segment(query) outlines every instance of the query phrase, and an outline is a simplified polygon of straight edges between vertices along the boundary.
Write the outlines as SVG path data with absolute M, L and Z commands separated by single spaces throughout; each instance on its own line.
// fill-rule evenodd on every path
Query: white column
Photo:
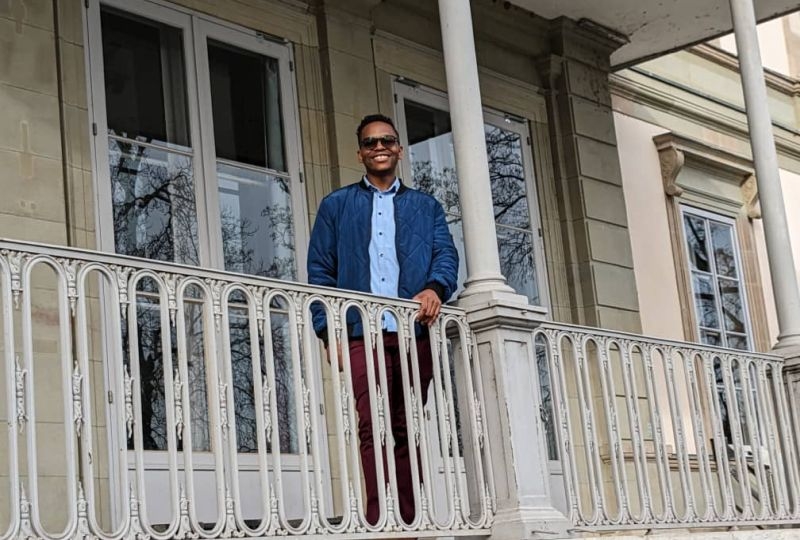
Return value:
M 501 272 L 493 211 L 488 162 L 486 150 L 482 108 L 469 0 L 439 0 L 439 6 L 451 121 L 452 125 L 466 255 L 467 279 L 462 297 L 485 292 L 512 292 Z
M 766 88 L 760 56 L 755 16 L 752 0 L 730 0 L 734 30 L 737 47 L 752 149 L 764 226 L 769 263 L 780 332 L 776 349 L 781 350 L 792 356 L 800 355 L 800 292 L 792 252 L 770 115 Z

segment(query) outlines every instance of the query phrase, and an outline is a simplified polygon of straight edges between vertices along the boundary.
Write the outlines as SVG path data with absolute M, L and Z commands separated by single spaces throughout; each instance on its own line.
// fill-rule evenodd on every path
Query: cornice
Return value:
M 666 113 L 695 122 L 699 125 L 723 133 L 729 134 L 743 141 L 749 141 L 749 132 L 745 116 L 737 112 L 741 119 L 735 118 L 729 115 L 722 114 L 700 104 L 683 99 L 674 92 L 666 92 L 653 86 L 636 81 L 624 76 L 622 71 L 610 74 L 609 79 L 610 90 L 612 95 L 659 110 Z M 777 152 L 800 163 L 800 139 L 780 126 L 773 125 L 775 129 L 775 139 Z
M 739 64 L 737 56 L 719 48 L 709 44 L 699 44 L 687 49 L 688 52 L 726 68 L 734 72 L 739 73 Z M 790 96 L 800 96 L 800 80 L 765 68 L 764 73 L 766 84 L 770 88 Z
M 653 141 L 659 154 L 659 159 L 665 193 L 670 197 L 682 197 L 686 191 L 695 193 L 696 189 L 680 180 L 681 171 L 686 167 L 712 171 L 720 178 L 738 187 L 740 191 L 740 199 L 737 201 L 720 198 L 718 202 L 740 206 L 751 220 L 760 218 L 760 210 L 757 205 L 758 194 L 752 161 L 724 149 L 710 145 L 701 141 L 673 133 L 668 132 L 653 137 Z M 702 198 L 709 198 L 711 194 L 703 193 Z

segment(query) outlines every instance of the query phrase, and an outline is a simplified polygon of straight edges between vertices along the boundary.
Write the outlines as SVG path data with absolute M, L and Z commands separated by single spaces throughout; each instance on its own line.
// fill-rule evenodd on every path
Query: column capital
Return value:
M 610 70 L 610 57 L 613 52 L 628 42 L 628 38 L 624 35 L 588 19 L 573 20 L 566 17 L 560 17 L 553 20 L 550 27 L 550 35 L 551 49 L 554 54 L 585 62 L 607 71 Z

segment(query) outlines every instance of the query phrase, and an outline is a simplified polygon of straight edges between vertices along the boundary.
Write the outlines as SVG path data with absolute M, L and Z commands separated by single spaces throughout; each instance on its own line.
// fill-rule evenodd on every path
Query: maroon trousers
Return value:
M 412 522 L 415 512 L 410 455 L 400 356 L 397 334 L 385 332 L 383 336 L 386 373 L 392 432 L 395 444 L 394 451 L 396 469 L 400 515 L 406 523 Z M 367 494 L 367 506 L 366 519 L 371 524 L 377 523 L 379 516 L 379 495 L 375 462 L 375 447 L 381 447 L 380 441 L 373 440 L 369 382 L 367 372 L 367 355 L 372 356 L 376 384 L 379 380 L 377 351 L 365 351 L 363 340 L 352 339 L 349 345 L 352 380 L 359 420 L 360 453 Z M 425 337 L 417 340 L 417 352 L 422 395 L 417 397 L 425 404 L 432 375 L 432 359 L 429 339 Z M 387 468 L 386 453 L 384 449 L 383 457 L 385 482 L 389 483 Z M 408 367 L 409 381 L 413 382 L 412 364 L 409 351 Z

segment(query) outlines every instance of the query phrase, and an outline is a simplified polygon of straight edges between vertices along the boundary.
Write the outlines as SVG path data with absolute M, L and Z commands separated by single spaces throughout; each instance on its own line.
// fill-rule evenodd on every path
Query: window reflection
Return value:
M 536 268 L 535 244 L 533 236 L 521 139 L 518 133 L 492 125 L 485 124 L 486 143 L 501 270 L 512 287 L 519 293 L 526 295 L 532 304 L 541 304 Z M 413 182 L 415 187 L 435 197 L 443 206 L 461 258 L 459 282 L 463 283 L 466 273 L 463 255 L 463 234 L 461 228 L 461 214 L 449 112 L 405 99 L 404 108 Z
M 213 39 L 195 40 L 212 25 L 206 22 L 179 28 L 103 5 L 100 10 L 109 166 L 115 247 L 118 253 L 150 259 L 195 265 L 224 262 L 226 270 L 290 280 L 297 279 L 291 184 L 292 178 L 288 171 L 279 60 L 262 54 Z M 161 320 L 158 286 L 150 279 L 140 283 L 136 301 L 135 336 L 129 335 L 129 327 L 123 323 L 126 365 L 131 369 L 130 347 L 136 337 L 142 406 L 141 430 L 144 450 L 167 450 L 168 440 L 166 383 L 178 369 L 178 342 L 182 342 L 191 423 L 183 429 L 191 433 L 194 450 L 209 451 L 211 442 L 209 423 L 209 384 L 219 384 L 207 378 L 207 329 L 212 328 L 199 290 L 189 290 L 181 301 L 185 316 L 185 335 L 178 336 L 175 324 Z M 251 336 L 247 306 L 242 297 L 236 296 L 229 311 L 230 349 L 237 445 L 241 452 L 254 452 L 258 447 L 254 386 L 255 377 L 264 378 L 269 368 L 274 370 L 273 397 L 277 403 L 279 441 L 282 452 L 298 452 L 294 377 L 287 303 L 275 302 L 268 328 L 273 350 L 264 351 L 264 336 Z M 207 54 L 208 76 L 199 75 L 196 85 L 188 86 L 185 52 L 187 45 L 201 62 Z M 218 240 L 205 244 L 202 262 L 198 231 L 208 218 L 220 225 Z M 211 98 L 211 111 L 198 117 L 200 126 L 191 126 L 189 111 L 196 110 L 205 89 Z M 210 177 L 204 177 L 205 169 L 193 166 L 204 161 L 199 148 L 214 148 Z M 217 193 L 220 207 L 211 209 L 202 205 Z M 173 373 L 165 373 L 165 355 L 172 354 Z M 258 346 L 262 365 L 253 365 L 253 348 Z M 219 212 L 219 221 L 207 212 Z
M 732 223 L 716 219 L 705 214 L 695 214 L 693 210 L 684 206 L 682 220 L 687 250 L 689 259 L 696 320 L 701 341 L 709 345 L 749 350 L 751 346 L 748 334 L 744 300 L 735 242 L 735 230 Z M 713 257 L 709 257 L 709 253 L 713 253 Z

